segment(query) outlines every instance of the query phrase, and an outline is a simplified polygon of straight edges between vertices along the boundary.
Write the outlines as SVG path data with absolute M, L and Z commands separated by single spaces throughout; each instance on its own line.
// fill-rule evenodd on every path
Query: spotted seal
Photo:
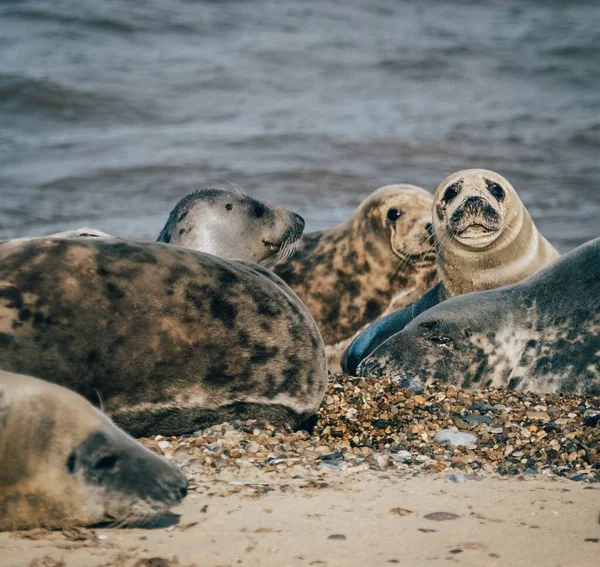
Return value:
M 71 388 L 92 402 L 103 401 L 103 408 L 119 426 L 137 437 L 149 434 L 179 434 L 232 419 L 263 418 L 275 423 L 297 425 L 316 411 L 324 393 L 327 374 L 323 340 L 308 310 L 282 280 L 265 268 L 255 264 L 222 259 L 212 255 L 166 244 L 103 239 L 37 239 L 20 243 L 0 243 L 0 368 L 32 375 Z
M 178 469 L 140 444 L 120 429 L 107 417 L 76 393 L 56 385 L 31 377 L 0 371 L 0 512 L 0 530 L 28 529 L 37 527 L 62 528 L 110 521 L 127 523 L 150 518 L 167 510 L 181 501 L 187 492 L 187 481 Z
M 362 327 L 385 312 L 392 300 L 399 307 L 408 305 L 423 295 L 433 285 L 435 276 L 434 257 L 435 252 L 431 240 L 431 218 L 432 196 L 424 189 L 413 185 L 399 184 L 380 187 L 360 204 L 350 219 L 332 229 L 306 234 L 295 253 L 289 260 L 279 263 L 273 269 L 298 295 L 307 306 L 322 332 L 325 344 L 332 345 L 351 336 Z
M 296 244 L 302 235 L 305 224 L 304 220 L 300 215 L 270 203 L 258 200 L 237 189 L 203 189 L 194 192 L 181 199 L 172 210 L 164 227 L 158 237 L 157 241 L 172 244 L 205 252 L 224 258 L 243 260 L 258 263 L 272 257 L 278 261 L 285 260 L 294 252 Z M 43 238 L 114 238 L 109 234 L 91 227 L 82 227 L 48 235 Z
M 400 330 L 416 316 L 447 298 L 466 293 L 492 289 L 520 281 L 557 259 L 560 253 L 539 233 L 529 214 L 512 185 L 502 176 L 492 171 L 480 169 L 458 171 L 447 178 L 439 185 L 434 196 L 433 217 L 433 230 L 437 253 L 436 264 L 440 283 L 412 305 L 378 320 L 354 340 L 342 357 L 342 369 L 353 375 L 359 362 L 385 340 Z
M 600 395 L 600 237 L 577 248 L 543 270 L 519 283 L 490 291 L 470 293 L 452 298 L 426 311 L 370 354 L 358 367 L 358 376 L 388 376 L 396 378 L 405 387 L 418 390 L 433 380 L 455 384 L 463 388 L 484 387 L 504 387 L 527 391 Z

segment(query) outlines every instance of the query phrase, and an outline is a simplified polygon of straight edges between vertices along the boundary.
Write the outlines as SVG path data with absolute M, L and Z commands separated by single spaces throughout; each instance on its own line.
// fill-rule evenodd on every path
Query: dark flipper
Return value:
M 399 332 L 418 315 L 444 300 L 441 286 L 438 284 L 420 299 L 414 303 L 404 308 L 379 319 L 369 326 L 357 337 L 353 341 L 343 355 L 341 365 L 344 372 L 350 375 L 355 375 L 359 363 L 376 349 L 380 345 L 393 335 Z

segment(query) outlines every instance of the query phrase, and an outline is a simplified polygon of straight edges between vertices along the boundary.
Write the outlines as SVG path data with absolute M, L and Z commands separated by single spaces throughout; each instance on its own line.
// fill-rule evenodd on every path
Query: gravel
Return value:
M 283 478 L 311 479 L 318 485 L 329 471 L 342 471 L 346 474 L 368 470 L 395 471 L 407 475 L 430 471 L 462 474 L 466 479 L 475 474 L 559 476 L 587 482 L 600 482 L 600 398 L 518 392 L 500 389 L 461 390 L 453 386 L 433 384 L 419 394 L 403 389 L 391 379 L 365 379 L 337 375 L 331 376 L 323 403 L 311 432 L 285 430 L 261 421 L 233 422 L 214 426 L 191 435 L 167 438 L 161 437 L 141 439 L 144 444 L 169 459 L 176 460 L 194 485 L 227 475 L 251 479 L 274 473 Z M 234 487 L 252 486 L 254 491 L 269 490 L 268 483 L 253 483 L 249 480 Z

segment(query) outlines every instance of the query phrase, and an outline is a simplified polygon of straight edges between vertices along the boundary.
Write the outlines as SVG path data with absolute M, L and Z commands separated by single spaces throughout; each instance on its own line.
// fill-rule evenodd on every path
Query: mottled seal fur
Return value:
M 455 384 L 463 388 L 486 387 L 504 387 L 527 391 L 600 395 L 600 237 L 581 246 L 538 273 L 519 283 L 499 289 L 462 295 L 448 300 L 428 310 L 380 346 L 358 366 L 358 375 L 371 377 L 388 376 L 397 379 L 405 387 L 417 390 L 434 380 Z
M 275 266 L 273 270 L 289 284 L 307 306 L 322 332 L 325 344 L 332 345 L 351 336 L 366 324 L 384 313 L 392 301 L 399 307 L 410 304 L 424 294 L 435 281 L 434 250 L 431 240 L 431 218 L 432 196 L 424 189 L 411 185 L 388 185 L 377 190 L 362 202 L 348 221 L 331 229 L 305 235 L 297 251 L 290 259 Z
M 0 243 L 0 368 L 33 375 L 70 388 L 96 404 L 100 396 L 105 412 L 132 435 L 179 434 L 227 420 L 262 417 L 276 423 L 297 425 L 316 411 L 324 393 L 327 373 L 323 341 L 309 312 L 284 282 L 264 267 L 248 263 L 224 260 L 208 254 L 165 244 L 101 239 L 38 239 L 21 243 Z
M 436 265 L 440 283 L 412 305 L 378 320 L 354 340 L 342 357 L 342 367 L 348 374 L 354 374 L 358 363 L 368 354 L 421 313 L 447 298 L 474 291 L 482 291 L 516 283 L 531 275 L 558 258 L 559 254 L 538 231 L 528 212 L 512 185 L 499 174 L 489 170 L 473 169 L 456 172 L 448 177 L 439 185 L 434 196 L 433 215 L 433 233 L 437 252 Z
M 0 371 L 0 530 L 26 529 L 39 527 L 56 528 L 93 524 L 106 521 L 127 523 L 143 520 L 161 513 L 180 502 L 187 492 L 187 481 L 178 469 L 140 444 L 120 429 L 107 417 L 76 393 L 56 385 L 35 378 Z
M 273 257 L 277 262 L 286 259 L 294 252 L 296 244 L 302 235 L 305 224 L 304 219 L 297 214 L 272 204 L 251 197 L 236 189 L 203 189 L 194 192 L 181 199 L 172 210 L 164 227 L 160 233 L 157 241 L 194 249 L 228 259 L 235 259 L 258 263 Z M 44 238 L 114 238 L 109 234 L 91 227 L 82 227 L 44 236 Z

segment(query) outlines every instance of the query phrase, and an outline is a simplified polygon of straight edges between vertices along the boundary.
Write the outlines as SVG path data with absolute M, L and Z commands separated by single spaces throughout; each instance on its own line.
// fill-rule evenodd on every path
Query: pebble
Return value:
M 460 518 L 460 516 L 456 514 L 447 512 L 433 512 L 435 513 L 430 513 L 424 516 L 424 518 L 433 521 L 447 521 L 454 520 Z
M 388 378 L 366 380 L 342 375 L 331 375 L 325 396 L 312 431 L 292 431 L 274 426 L 261 420 L 238 421 L 221 424 L 181 437 L 153 437 L 141 440 L 146 446 L 183 466 L 184 473 L 198 484 L 218 478 L 223 471 L 238 471 L 243 478 L 252 478 L 265 473 L 276 473 L 285 477 L 324 478 L 334 470 L 350 474 L 364 470 L 397 471 L 405 475 L 427 471 L 452 473 L 452 482 L 482 474 L 559 476 L 585 482 L 600 481 L 600 397 L 527 393 L 491 388 L 466 392 L 451 385 L 430 384 L 418 396 Z M 255 490 L 247 482 L 241 489 Z
M 447 429 L 445 429 L 438 432 L 434 435 L 434 441 L 438 443 L 446 443 L 453 447 L 462 446 L 470 444 L 477 444 L 478 438 L 474 435 L 469 433 L 459 432 Z

